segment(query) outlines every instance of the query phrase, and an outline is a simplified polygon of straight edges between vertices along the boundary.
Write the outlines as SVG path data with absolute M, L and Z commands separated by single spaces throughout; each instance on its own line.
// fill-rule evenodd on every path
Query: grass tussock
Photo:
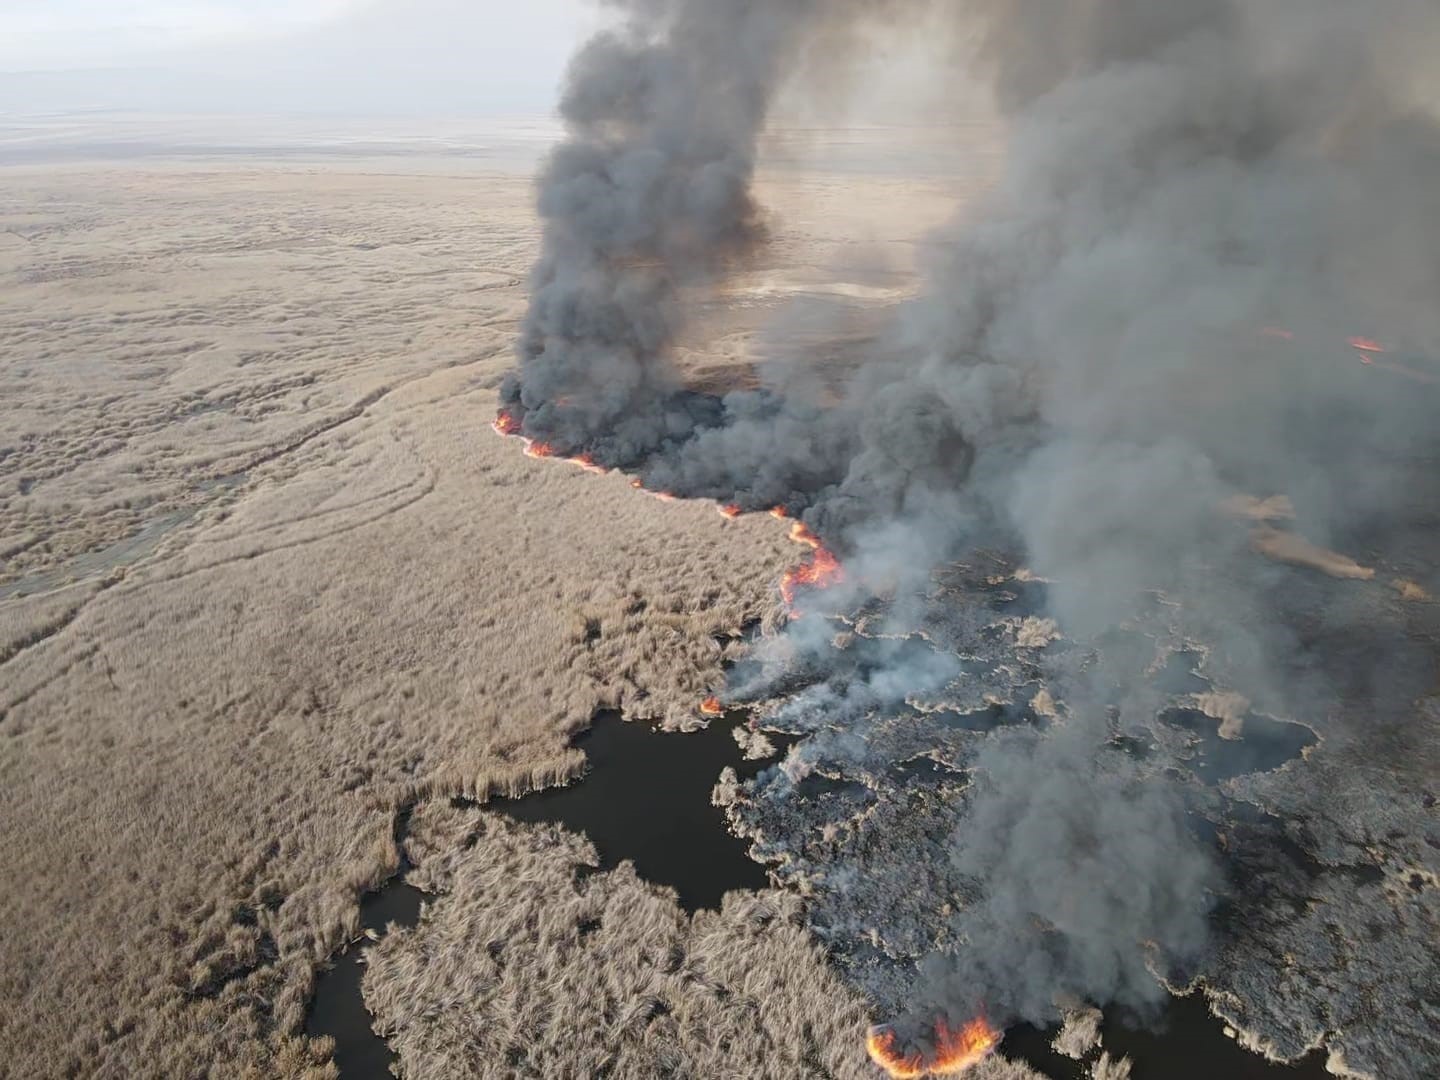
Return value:
M 443 892 L 413 930 L 394 930 L 371 949 L 364 984 L 365 1000 L 396 1049 L 405 1077 L 522 1076 L 871 1077 L 862 1042 L 868 1022 L 863 1005 L 830 968 L 805 928 L 798 900 L 780 893 L 728 895 L 721 911 L 686 916 L 671 892 L 642 882 L 627 863 L 610 873 L 577 875 L 577 867 L 595 867 L 599 858 L 585 839 L 552 827 L 519 826 L 500 815 L 445 809 L 412 822 L 417 879 Z
M 594 873 L 599 855 L 585 838 L 552 826 L 521 825 L 497 814 L 432 802 L 416 808 L 409 836 L 410 880 L 437 894 L 414 929 L 393 929 L 369 953 L 362 993 L 409 1077 L 645 1077 L 766 1078 L 827 1077 L 872 1080 L 875 1074 L 862 1045 L 870 1020 L 864 1004 L 840 979 L 806 929 L 800 902 L 787 892 L 730 893 L 719 911 L 686 916 L 670 891 L 641 881 L 627 862 L 609 873 Z M 1039 1080 L 1033 1071 L 995 1055 L 974 1071 L 975 1080 Z

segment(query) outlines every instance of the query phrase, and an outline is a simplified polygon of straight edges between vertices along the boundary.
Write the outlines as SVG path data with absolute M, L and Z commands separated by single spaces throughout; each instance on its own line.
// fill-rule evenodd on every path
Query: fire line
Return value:
M 951 1030 L 944 1019 L 937 1020 L 934 1027 L 935 1039 L 934 1055 L 928 1060 L 919 1050 L 905 1055 L 899 1048 L 897 1032 L 887 1024 L 871 1028 L 866 1041 L 867 1050 L 872 1060 L 894 1080 L 912 1080 L 927 1076 L 956 1076 L 977 1064 L 999 1047 L 1003 1034 L 982 1017 L 978 1017 L 956 1030 Z
M 823 589 L 844 581 L 844 570 L 839 560 L 810 528 L 800 521 L 793 521 L 789 533 L 790 541 L 808 546 L 813 551 L 808 561 L 786 572 L 780 581 L 780 591 L 793 619 L 800 614 L 795 610 L 795 601 L 800 590 Z M 777 507 L 770 512 L 777 518 L 785 519 L 789 516 L 782 507 Z
M 784 506 L 776 506 L 769 511 L 775 519 L 791 521 L 789 535 L 790 541 L 810 547 L 812 554 L 807 561 L 785 573 L 779 585 L 782 596 L 792 618 L 799 617 L 795 607 L 796 598 L 802 590 L 819 590 L 844 581 L 844 571 L 839 560 L 810 528 L 801 521 L 793 520 Z M 551 444 L 524 436 L 522 422 L 511 413 L 501 409 L 491 426 L 501 436 L 521 438 L 526 456 L 537 459 L 555 458 L 577 466 L 590 473 L 605 474 L 610 470 L 598 464 L 588 452 L 561 458 Z M 677 497 L 671 493 L 647 489 L 641 479 L 635 478 L 630 481 L 633 488 L 664 502 L 675 502 Z M 726 519 L 735 519 L 744 512 L 737 504 L 716 504 L 716 510 Z

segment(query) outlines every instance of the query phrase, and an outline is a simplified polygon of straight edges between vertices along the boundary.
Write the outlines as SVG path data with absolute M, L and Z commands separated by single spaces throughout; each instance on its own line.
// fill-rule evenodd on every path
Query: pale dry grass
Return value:
M 1232 691 L 1211 691 L 1193 696 L 1194 706 L 1201 712 L 1219 722 L 1218 733 L 1222 739 L 1237 740 L 1243 737 L 1245 715 L 1252 704 L 1246 697 Z
M 1131 1064 L 1127 1057 L 1114 1058 L 1107 1052 L 1103 1052 L 1091 1067 L 1091 1074 L 1094 1080 L 1129 1080 L 1131 1073 Z
M 809 936 L 798 899 L 783 892 L 731 893 L 719 912 L 702 911 L 690 918 L 678 907 L 673 892 L 641 882 L 627 862 L 611 873 L 576 873 L 599 863 L 596 852 L 583 838 L 549 827 L 520 826 L 498 815 L 431 804 L 418 811 L 411 828 L 415 878 L 438 892 L 414 930 L 394 929 L 369 951 L 363 987 L 367 1004 L 398 1054 L 404 1077 L 687 1077 L 744 1080 L 822 1076 L 868 1080 L 878 1074 L 862 1047 L 869 1022 L 863 1002 L 840 979 Z M 974 1075 L 992 1080 L 1026 1080 L 1031 1071 L 994 1057 Z
M 528 177 L 431 168 L 411 176 L 392 161 L 384 170 L 353 167 L 95 166 L 0 172 L 0 814 L 13 869 L 0 924 L 0 1060 L 18 1076 L 323 1075 L 328 1048 L 298 1038 L 316 967 L 357 929 L 357 897 L 398 865 L 392 830 L 398 808 L 420 797 L 524 792 L 575 775 L 582 760 L 566 743 L 601 705 L 681 724 L 720 678 L 718 635 L 776 611 L 775 578 L 798 554 L 768 516 L 727 522 L 706 505 L 656 502 L 612 478 L 528 458 L 487 429 L 536 241 Z M 689 926 L 668 898 L 614 875 L 592 888 L 596 901 L 641 903 L 648 932 L 681 942 L 726 979 L 782 995 L 785 1008 L 833 1025 L 851 1014 L 802 1000 L 801 987 L 831 984 L 783 900 L 752 901 Z M 814 247 L 821 265 L 858 235 L 846 224 L 824 228 L 813 210 L 851 190 L 855 206 L 876 205 L 859 180 L 813 182 L 792 174 L 774 181 L 766 198 L 807 214 L 790 231 L 777 217 L 777 259 Z M 762 1023 L 730 1007 L 703 1029 L 718 1039 Z M 893 199 L 869 230 L 887 244 L 904 233 Z M 815 1053 L 853 1060 L 849 1035 L 838 1050 L 817 1035 Z M 776 1016 L 776 1039 L 799 1022 Z
M 452 845 L 441 873 L 449 892 L 432 903 L 415 930 L 395 930 L 370 950 L 364 986 L 367 1003 L 399 1054 L 406 1077 L 612 1076 L 781 1077 L 820 1075 L 858 1078 L 873 1075 L 862 1046 L 867 1020 L 861 1003 L 820 956 L 803 924 L 798 901 L 784 893 L 730 894 L 721 911 L 686 916 L 671 893 L 639 880 L 628 862 L 613 872 L 576 877 L 576 867 L 597 865 L 597 854 L 583 838 L 557 830 L 513 825 L 500 816 L 470 813 L 469 846 Z
M 1360 564 L 1351 557 L 1319 546 L 1293 533 L 1266 526 L 1259 526 L 1252 533 L 1252 545 L 1255 550 L 1275 560 L 1317 570 L 1332 577 L 1365 580 L 1373 579 L 1376 570 Z
M 1052 1046 L 1056 1051 L 1074 1059 L 1082 1059 L 1099 1045 L 1103 1016 L 1099 1009 L 1082 1007 L 1066 1013 L 1062 1027 L 1052 1042 Z
M 219 1074 L 290 1069 L 314 966 L 355 930 L 357 895 L 397 865 L 390 827 L 397 806 L 422 793 L 520 792 L 575 774 L 582 762 L 566 741 L 603 704 L 650 716 L 684 716 L 719 677 L 720 650 L 712 638 L 772 609 L 774 578 L 795 555 L 776 524 L 759 517 L 727 523 L 706 506 L 656 503 L 612 479 L 528 459 L 486 428 L 530 249 L 526 182 L 508 176 L 459 181 L 272 173 L 75 174 L 54 182 L 65 225 L 11 256 L 4 293 L 9 336 L 3 364 L 6 518 L 51 538 L 6 562 L 12 580 L 121 538 L 132 519 L 183 507 L 192 514 L 124 575 L 98 567 L 90 585 L 0 603 L 0 827 L 18 865 L 0 923 L 7 959 L 0 977 L 0 1056 L 26 1074 L 180 1075 L 209 1062 Z M 348 243 L 350 219 L 373 219 L 400 250 L 375 269 Z M 181 386 L 236 403 L 184 422 L 167 401 Z M 264 358 L 239 364 L 239 348 L 199 342 L 230 336 L 265 338 Z M 244 470 L 236 488 L 199 491 L 194 478 Z M 96 266 L 97 251 L 127 251 L 123 268 Z M 100 423 L 115 426 L 114 446 L 91 437 Z M 190 305 L 205 325 L 168 317 Z M 285 311 L 303 328 L 279 334 Z

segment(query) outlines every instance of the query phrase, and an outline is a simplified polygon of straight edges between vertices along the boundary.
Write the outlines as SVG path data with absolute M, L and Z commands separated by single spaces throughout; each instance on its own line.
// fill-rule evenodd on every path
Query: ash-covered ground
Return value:
M 780 657 L 762 647 L 749 680 L 775 691 L 756 711 L 760 729 L 802 737 L 778 766 L 742 785 L 727 776 L 715 791 L 733 822 L 786 884 L 808 899 L 811 925 L 881 1016 L 907 1014 L 933 974 L 925 958 L 965 949 L 953 919 L 983 892 L 956 857 L 957 839 L 972 826 L 972 792 L 984 779 L 986 749 L 1010 740 L 1055 740 L 1072 721 L 1058 686 L 1085 686 L 1108 705 L 1109 738 L 1097 752 L 1096 775 L 1131 769 L 1139 781 L 1181 788 L 1188 827 L 1220 865 L 1209 950 L 1193 965 L 1178 964 L 1153 947 L 1146 964 L 1176 992 L 1199 987 L 1244 1044 L 1275 1058 L 1293 1059 L 1322 1044 L 1335 1073 L 1387 1077 L 1424 1076 L 1440 1056 L 1436 1033 L 1440 980 L 1430 952 L 1440 925 L 1440 818 L 1434 791 L 1440 700 L 1432 695 L 1440 611 L 1379 573 L 1369 580 L 1333 578 L 1306 566 L 1274 566 L 1271 602 L 1327 670 L 1383 671 L 1385 675 L 1302 715 L 1283 715 L 1271 701 L 1248 701 L 1232 688 L 1234 661 L 1192 636 L 1185 605 L 1155 593 L 1147 610 L 1097 642 L 1077 643 L 1041 613 L 1047 585 L 996 552 L 980 552 L 936 575 L 921 605 L 891 598 L 836 617 L 811 616 L 807 639 L 829 638 L 821 663 L 801 646 Z M 1151 886 L 1120 873 L 1098 902 L 1124 905 L 1127 892 Z M 1085 846 L 1074 819 L 1061 812 L 1049 823 L 1065 846 Z M 1340 611 L 1345 625 L 1368 627 L 1366 635 L 1327 636 Z

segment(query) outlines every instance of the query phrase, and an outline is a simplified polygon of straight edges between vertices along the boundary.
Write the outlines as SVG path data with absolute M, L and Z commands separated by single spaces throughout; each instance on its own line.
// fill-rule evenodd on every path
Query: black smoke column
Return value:
M 760 231 L 751 191 L 756 141 L 777 86 L 817 4 L 810 0 L 622 0 L 623 25 L 592 40 L 574 60 L 560 110 L 570 133 L 539 177 L 539 209 L 544 225 L 543 253 L 534 272 L 531 303 L 519 347 L 520 369 L 502 389 L 505 408 L 523 420 L 527 434 L 542 437 L 564 452 L 587 448 L 606 464 L 631 464 L 669 439 L 684 439 L 702 422 L 716 420 L 717 404 L 679 394 L 666 355 L 681 319 L 679 289 L 715 277 L 754 243 Z

